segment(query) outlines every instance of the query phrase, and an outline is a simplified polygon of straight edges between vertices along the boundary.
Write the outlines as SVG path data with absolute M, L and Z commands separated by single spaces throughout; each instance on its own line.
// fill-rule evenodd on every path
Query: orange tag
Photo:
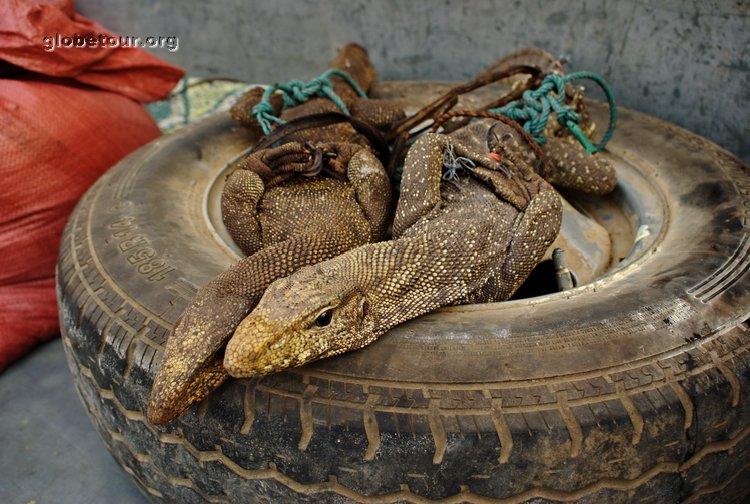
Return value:
M 502 158 L 500 154 L 495 152 L 491 152 L 486 156 L 498 162 L 502 162 Z

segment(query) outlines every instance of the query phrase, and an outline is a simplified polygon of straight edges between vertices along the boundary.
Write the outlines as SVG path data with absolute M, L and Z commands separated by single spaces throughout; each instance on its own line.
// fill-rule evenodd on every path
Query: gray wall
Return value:
M 113 30 L 130 35 L 178 35 L 180 44 L 178 52 L 157 49 L 153 52 L 181 66 L 193 75 L 233 77 L 253 82 L 271 82 L 315 76 L 338 48 L 350 40 L 366 45 L 383 79 L 466 79 L 505 52 L 527 45 L 538 45 L 555 54 L 569 56 L 569 70 L 588 69 L 600 72 L 614 86 L 618 103 L 674 122 L 711 139 L 749 162 L 750 44 L 750 3 L 746 1 L 701 0 L 648 2 L 635 0 L 570 2 L 465 0 L 422 1 L 396 0 L 244 1 L 206 2 L 202 0 L 135 0 L 129 1 L 77 0 L 78 11 Z

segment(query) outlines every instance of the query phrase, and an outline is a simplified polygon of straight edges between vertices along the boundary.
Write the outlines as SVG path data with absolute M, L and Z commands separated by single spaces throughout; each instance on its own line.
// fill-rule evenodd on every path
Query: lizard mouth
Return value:
M 224 356 L 224 348 L 223 346 L 197 369 L 187 369 L 168 381 L 164 382 L 157 377 L 154 383 L 148 407 L 148 420 L 155 425 L 165 425 L 173 420 L 195 403 L 205 398 L 209 392 L 225 381 L 228 375 L 222 364 Z
M 302 343 L 306 338 L 299 337 L 300 333 L 288 327 L 283 327 L 263 317 L 248 317 L 240 323 L 232 337 L 227 344 L 223 362 L 223 367 L 229 375 L 235 378 L 246 378 L 266 375 L 292 367 L 296 367 L 320 358 L 328 347 L 325 338 L 320 338 L 315 345 L 309 346 Z

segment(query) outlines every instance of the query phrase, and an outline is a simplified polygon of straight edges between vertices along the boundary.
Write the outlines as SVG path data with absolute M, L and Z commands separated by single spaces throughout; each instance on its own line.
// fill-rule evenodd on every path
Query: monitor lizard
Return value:
M 155 377 L 148 407 L 148 419 L 159 426 L 168 423 L 219 386 L 228 376 L 222 365 L 224 345 L 240 322 L 254 307 L 269 284 L 301 267 L 334 257 L 354 247 L 383 239 L 391 216 L 391 195 L 389 178 L 366 138 L 347 123 L 340 123 L 292 132 L 281 146 L 261 149 L 248 155 L 227 179 L 221 202 L 223 220 L 230 234 L 246 256 L 201 289 L 178 320 L 167 342 L 163 361 Z M 333 87 L 353 115 L 385 130 L 404 113 L 390 102 L 358 98 L 345 81 L 333 75 Z M 374 82 L 375 72 L 365 50 L 355 43 L 342 49 L 329 68 L 345 69 L 365 91 Z M 275 94 L 270 101 L 283 120 L 291 121 L 338 109 L 328 99 L 316 98 L 283 111 Z M 235 119 L 252 130 L 260 128 L 248 111 L 260 98 L 263 89 L 257 88 L 249 91 L 231 111 Z
M 587 194 L 602 195 L 611 192 L 617 186 L 617 179 L 614 167 L 601 153 L 589 154 L 567 128 L 563 127 L 557 120 L 550 120 L 544 132 L 546 140 L 544 147 L 544 157 L 539 168 L 540 175 L 555 187 L 576 190 Z M 550 73 L 562 74 L 565 61 L 560 58 L 556 58 L 543 49 L 535 47 L 526 47 L 508 54 L 488 66 L 483 73 L 505 69 L 518 65 L 528 65 L 540 68 L 543 74 Z M 580 125 L 589 138 L 597 126 L 592 121 L 584 100 L 584 88 L 568 83 L 565 88 L 566 101 L 581 118 Z M 525 76 L 515 76 L 515 82 L 521 83 Z
M 509 298 L 540 260 L 557 235 L 561 221 L 561 201 L 555 190 L 534 171 L 530 146 L 518 131 L 505 123 L 490 119 L 477 120 L 449 135 L 432 133 L 419 137 L 407 154 L 393 229 L 393 240 L 360 246 L 337 257 L 300 270 L 271 284 L 254 310 L 238 326 L 226 348 L 223 367 L 234 377 L 260 376 L 366 346 L 398 324 L 445 305 L 497 301 Z M 456 167 L 466 172 L 462 177 L 459 170 L 444 175 L 444 163 Z

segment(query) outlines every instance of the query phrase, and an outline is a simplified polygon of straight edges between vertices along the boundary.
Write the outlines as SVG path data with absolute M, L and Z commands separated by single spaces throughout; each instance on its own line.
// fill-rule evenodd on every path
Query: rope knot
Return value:
M 307 83 L 296 79 L 288 82 L 267 87 L 264 92 L 261 101 L 253 107 L 252 113 L 266 136 L 272 131 L 272 124 L 283 125 L 285 121 L 273 115 L 273 109 L 270 103 L 270 98 L 273 93 L 280 92 L 283 98 L 282 110 L 304 103 L 315 96 L 329 99 L 344 113 L 349 115 L 349 111 L 342 99 L 335 93 L 330 77 L 335 75 L 344 79 L 360 97 L 367 98 L 365 93 L 351 75 L 341 69 L 330 69 Z
M 570 107 L 561 106 L 559 109 L 554 110 L 556 114 L 557 120 L 560 125 L 567 127 L 569 123 L 573 123 L 578 124 L 581 119 L 581 115 L 575 111 Z
M 601 76 L 592 72 L 575 72 L 566 76 L 551 73 L 547 75 L 537 89 L 524 91 L 521 99 L 509 103 L 501 108 L 491 109 L 491 112 L 502 114 L 515 121 L 522 123 L 524 130 L 528 132 L 538 144 L 546 143 L 544 132 L 548 123 L 550 114 L 554 112 L 559 124 L 568 129 L 590 154 L 602 151 L 614 132 L 617 114 L 613 95 L 611 90 Z M 586 79 L 591 80 L 601 87 L 606 95 L 610 110 L 610 115 L 608 129 L 600 142 L 594 145 L 588 137 L 584 134 L 579 125 L 582 116 L 569 105 L 565 104 L 566 94 L 565 88 L 567 83 L 579 79 Z

